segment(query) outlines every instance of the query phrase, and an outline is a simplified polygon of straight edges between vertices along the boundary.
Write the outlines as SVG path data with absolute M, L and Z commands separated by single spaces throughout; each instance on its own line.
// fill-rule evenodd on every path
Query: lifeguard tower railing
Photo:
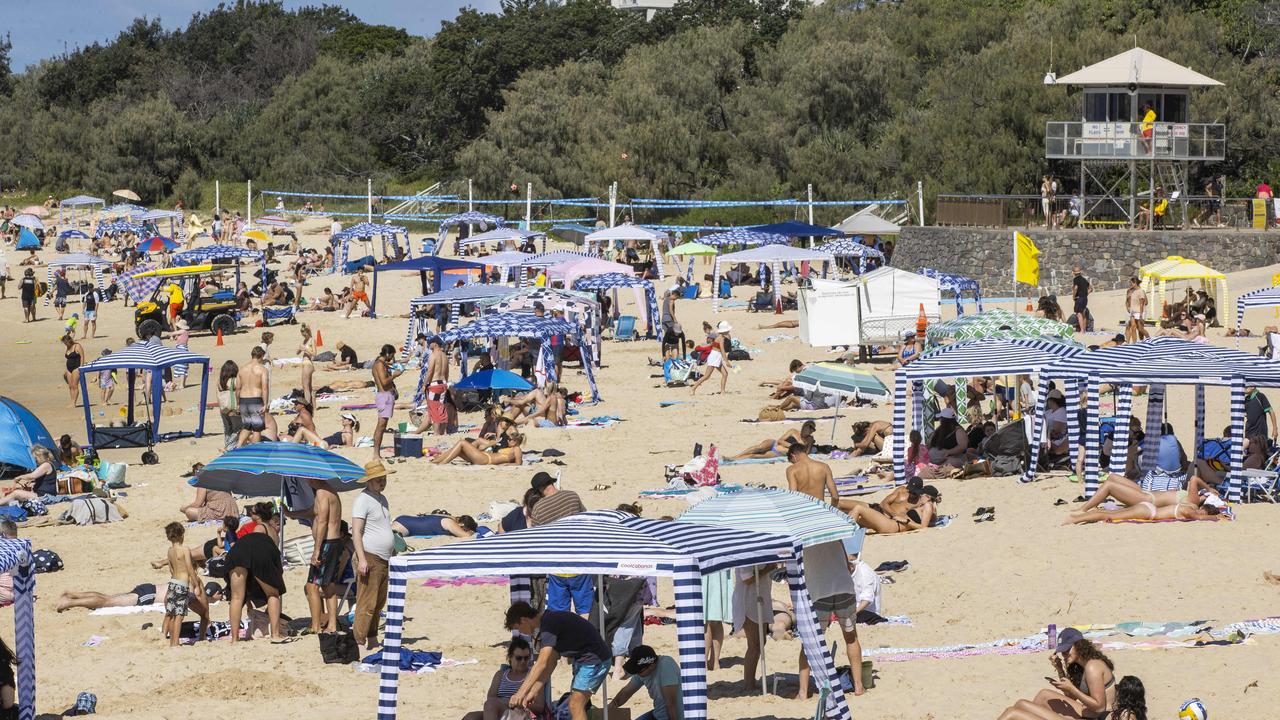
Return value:
M 1201 161 L 1220 161 L 1226 158 L 1226 125 L 1214 123 L 1153 123 L 1149 139 L 1143 136 L 1143 122 L 1128 122 L 1048 121 L 1046 126 L 1045 143 L 1046 157 L 1050 159 L 1089 161 L 1124 160 Z

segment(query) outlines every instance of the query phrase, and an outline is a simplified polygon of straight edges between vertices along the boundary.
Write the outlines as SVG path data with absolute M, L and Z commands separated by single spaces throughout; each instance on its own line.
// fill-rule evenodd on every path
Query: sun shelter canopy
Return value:
M 1131 84 L 1141 87 L 1165 86 L 1170 87 L 1221 86 L 1221 82 L 1173 62 L 1161 56 L 1138 47 L 1126 51 L 1057 79 L 1055 84 L 1083 86 L 1127 86 Z
M 699 242 L 686 242 L 669 250 L 667 254 L 673 256 L 691 256 L 698 255 L 703 256 L 716 255 L 718 251 L 713 247 L 707 244 Z
M 410 348 L 417 334 L 430 334 L 429 317 L 419 310 L 427 307 L 447 305 L 451 307 L 448 323 L 456 326 L 461 305 L 488 300 L 496 300 L 518 292 L 516 288 L 504 285 L 472 283 L 411 299 L 409 306 L 410 317 L 405 340 L 403 347 Z
M 642 289 L 645 297 L 647 314 L 647 333 L 649 337 L 656 337 L 656 324 L 658 316 L 658 310 L 655 287 L 651 281 L 624 273 L 608 273 L 581 277 L 574 281 L 573 286 L 575 290 L 588 292 L 593 291 L 597 292 L 627 287 Z
M 98 224 L 95 234 L 98 238 L 107 235 L 126 234 L 131 233 L 140 236 L 146 233 L 146 228 L 140 224 L 124 221 L 117 220 Z
M 567 241 L 577 244 L 582 244 L 586 236 L 597 230 L 593 227 L 579 224 L 566 223 L 564 224 L 557 224 L 548 229 L 548 233 Z
M 1025 314 L 1016 314 L 1000 308 L 993 308 L 981 312 L 930 325 L 926 332 L 928 343 L 937 345 L 947 339 L 966 340 L 990 337 L 1011 339 L 1022 338 L 1056 337 L 1070 339 L 1074 332 L 1069 324 Z
M 396 225 L 360 222 L 337 233 L 334 237 L 345 240 L 354 239 L 370 239 L 375 237 L 392 236 L 403 236 L 408 237 L 408 231 L 406 227 Z
M 780 294 L 779 275 L 780 266 L 784 263 L 817 262 L 829 262 L 835 260 L 831 254 L 817 250 L 798 248 L 787 245 L 763 245 L 738 252 L 718 256 L 713 263 L 713 277 L 719 279 L 722 265 L 742 262 L 768 264 L 771 270 L 775 303 Z M 719 311 L 720 292 L 713 292 L 713 311 Z
M 828 253 L 836 257 L 851 257 L 884 259 L 884 254 L 878 249 L 865 245 L 856 238 L 848 237 L 829 241 L 815 249 L 819 251 Z
M 900 226 L 873 214 L 868 212 L 862 212 L 847 218 L 834 228 L 847 235 L 873 235 L 877 236 L 898 234 L 901 230 Z
M 1155 337 L 1141 342 L 1101 349 L 1066 359 L 1043 369 L 1040 376 L 1040 396 L 1046 394 L 1049 380 L 1057 380 L 1065 385 L 1068 405 L 1079 405 L 1080 385 L 1088 386 L 1085 453 L 1085 494 L 1090 495 L 1097 490 L 1099 476 L 1100 436 L 1098 432 L 1098 386 L 1104 383 L 1118 386 L 1117 415 L 1127 415 L 1132 385 L 1148 386 L 1148 410 L 1143 457 L 1144 465 L 1154 465 L 1163 419 L 1165 384 L 1196 385 L 1195 423 L 1197 447 L 1204 439 L 1204 386 L 1229 387 L 1231 396 L 1231 471 L 1229 476 L 1228 499 L 1238 502 L 1242 496 L 1245 386 L 1280 387 L 1280 364 L 1241 351 L 1170 337 Z M 1114 446 L 1126 448 L 1128 441 L 1128 422 L 1117 420 Z M 1032 437 L 1039 437 L 1043 412 L 1038 406 Z M 1072 438 L 1078 437 L 1073 413 L 1068 413 Z M 1039 450 L 1038 443 L 1033 443 L 1031 468 L 1035 466 Z M 1124 458 L 1124 453 L 1113 453 L 1113 457 Z
M 704 245 L 715 247 L 741 245 L 747 246 L 760 245 L 771 245 L 776 244 L 785 245 L 790 243 L 789 237 L 783 234 L 763 232 L 742 228 L 711 234 L 698 238 L 697 242 Z
M 144 222 L 151 222 L 164 219 L 175 219 L 180 218 L 184 215 L 180 211 L 159 209 L 152 209 L 135 216 L 135 219 Z
M 962 294 L 968 292 L 972 293 L 975 301 L 977 313 L 982 313 L 983 309 L 982 305 L 980 284 L 976 280 L 960 275 L 921 267 L 918 274 L 938 279 L 940 290 L 952 292 L 954 296 L 958 316 L 964 314 L 962 299 Z
M 208 264 L 220 264 L 235 260 L 236 281 L 238 286 L 240 279 L 239 259 L 255 260 L 259 263 L 262 271 L 262 285 L 265 293 L 267 281 L 265 254 L 260 251 L 248 248 L 226 245 L 211 245 L 181 252 L 174 254 L 172 261 L 174 266 L 190 266 Z
M 105 207 L 101 212 L 102 215 L 110 217 L 132 217 L 141 215 L 147 212 L 147 208 L 135 204 L 127 203 L 118 203 Z
M 35 703 L 37 690 L 35 668 L 34 607 L 36 574 L 32 560 L 31 541 L 27 539 L 12 539 L 0 538 L 0 573 L 11 573 L 13 585 L 14 652 L 16 660 L 17 699 L 18 717 L 22 720 L 34 720 L 36 713 Z
M 484 256 L 479 259 L 487 265 L 503 268 L 507 268 L 520 265 L 527 260 L 535 256 L 534 254 L 513 250 L 508 250 Z
M 825 668 L 827 673 L 815 672 L 816 677 L 833 678 L 834 667 L 819 636 L 802 575 L 798 547 L 791 538 L 701 525 L 646 520 L 622 513 L 601 512 L 580 514 L 546 525 L 392 557 L 379 696 L 379 720 L 395 719 L 406 586 L 410 577 L 461 577 L 496 574 L 513 576 L 512 600 L 529 599 L 528 584 L 514 577 L 547 574 L 616 574 L 672 577 L 675 587 L 683 711 L 686 720 L 703 720 L 707 715 L 704 625 L 702 610 L 701 576 L 726 569 L 788 561 L 800 637 L 815 667 Z M 837 684 L 828 698 L 828 717 L 847 719 L 850 713 Z
M 908 383 L 912 384 L 913 429 L 921 429 L 923 419 L 924 381 L 930 379 L 947 379 L 980 376 L 1011 376 L 1040 373 L 1043 369 L 1065 359 L 1076 358 L 1088 352 L 1078 345 L 1049 339 L 997 338 L 983 338 L 950 344 L 931 351 L 896 371 L 893 408 L 894 456 L 894 475 L 900 483 L 905 481 L 906 418 Z M 1037 396 L 1036 408 L 1043 407 L 1044 397 Z
M 69 253 L 50 260 L 47 267 L 47 275 L 49 291 L 44 298 L 44 304 L 48 305 L 53 297 L 55 274 L 59 271 L 74 269 L 88 270 L 93 273 L 95 287 L 101 290 L 104 286 L 104 271 L 110 266 L 110 262 L 100 257 L 84 253 Z
M 31 449 L 38 444 L 56 452 L 57 444 L 44 424 L 29 410 L 17 401 L 7 397 L 0 397 L 0 466 L 8 466 L 19 469 L 23 472 L 34 470 L 37 465 Z
M 612 262 L 595 257 L 585 257 L 552 266 L 548 271 L 548 281 L 560 280 L 567 287 L 572 287 L 578 278 L 592 275 L 611 274 L 634 275 L 636 271 L 629 265 Z
M 411 259 L 374 266 L 373 277 L 373 292 L 371 302 L 371 311 L 376 311 L 378 280 L 379 274 L 386 271 L 418 271 L 421 282 L 421 293 L 425 295 L 442 289 L 444 273 L 459 272 L 468 273 L 477 272 L 485 276 L 485 263 L 466 260 L 433 256 L 421 256 Z M 432 274 L 428 285 L 428 273 Z
M 405 254 L 411 256 L 412 252 L 407 228 L 395 225 L 360 222 L 333 235 L 330 240 L 334 245 L 334 273 L 344 272 L 349 259 L 349 244 L 352 240 L 367 241 L 377 237 L 381 240 L 382 252 L 384 260 L 392 256 L 387 251 L 388 243 L 399 251 L 399 238 L 403 237 L 405 241 Z
M 1237 332 L 1242 327 L 1244 311 L 1251 308 L 1280 306 L 1280 287 L 1272 287 L 1254 291 L 1238 296 L 1236 300 L 1236 306 Z
M 681 522 L 741 529 L 790 537 L 804 547 L 853 539 L 860 545 L 865 536 L 865 530 L 852 521 L 849 515 L 828 504 L 803 493 L 777 488 L 762 488 L 720 494 L 697 503 L 676 519 Z
M 581 328 L 585 338 L 596 350 L 596 360 L 598 361 L 602 343 L 599 333 L 601 310 L 600 304 L 591 293 L 541 287 L 528 287 L 521 289 L 515 289 L 502 297 L 483 300 L 478 303 L 488 311 L 501 313 L 510 312 L 532 312 L 537 304 L 542 304 L 547 312 L 558 310 L 564 312 L 566 319 Z
M 502 243 L 511 242 L 519 244 L 526 240 L 545 236 L 545 233 L 506 227 L 500 227 L 489 231 L 473 235 L 460 241 L 461 246 L 481 244 L 489 242 L 498 242 Z
M 478 225 L 482 230 L 505 226 L 506 219 L 500 216 L 476 211 L 465 211 L 442 219 L 439 224 L 439 237 L 433 248 L 433 253 L 438 254 L 444 245 L 449 228 L 464 225 Z
M 60 201 L 59 206 L 73 207 L 100 204 L 106 204 L 103 199 L 85 195 L 80 195 Z
M 548 341 L 557 336 L 578 346 L 582 354 L 584 370 L 590 387 L 593 402 L 600 399 L 592 368 L 590 344 L 584 342 L 581 327 L 566 320 L 515 312 L 487 314 L 466 325 L 449 329 L 438 336 L 446 343 L 472 339 L 512 337 L 541 340 L 537 362 L 539 371 L 549 380 L 556 380 L 556 369 Z M 414 400 L 419 402 L 425 395 L 427 366 L 423 364 Z M 465 343 L 462 347 L 461 366 L 465 372 L 467 365 L 467 353 Z
M 789 238 L 806 237 L 830 237 L 844 234 L 839 230 L 831 227 L 819 226 L 795 220 L 789 220 L 778 223 L 750 227 L 749 230 L 758 232 L 783 235 Z
M 1206 289 L 1208 294 L 1215 297 L 1217 308 L 1226 313 L 1227 281 L 1225 274 L 1191 259 L 1172 256 L 1162 261 L 1157 261 L 1140 269 L 1143 289 L 1150 296 L 1154 291 L 1155 297 L 1148 299 L 1148 313 L 1153 317 L 1163 307 L 1166 297 L 1166 292 L 1170 283 L 1185 282 L 1189 284 L 1198 283 L 1201 289 Z
M 133 393 L 138 371 L 150 372 L 150 396 L 152 404 L 152 442 L 158 442 L 160 410 L 163 397 L 163 370 L 180 365 L 202 365 L 202 370 L 199 374 L 201 379 L 198 423 L 195 437 L 202 437 L 204 428 L 205 406 L 207 401 L 209 358 L 188 351 L 147 342 L 137 342 L 109 355 L 100 357 L 80 368 L 80 385 L 89 445 L 93 445 L 94 432 L 93 417 L 88 386 L 90 375 L 95 379 L 100 371 L 125 370 L 127 374 L 129 395 L 127 420 L 131 426 L 134 422 Z

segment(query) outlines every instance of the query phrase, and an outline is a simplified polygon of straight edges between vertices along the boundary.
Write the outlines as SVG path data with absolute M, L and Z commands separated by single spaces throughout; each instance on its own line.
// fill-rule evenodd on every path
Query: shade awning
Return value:
M 1086 86 L 1126 86 L 1132 84 L 1142 87 L 1161 86 L 1173 87 L 1220 86 L 1221 82 L 1139 47 L 1136 47 L 1057 79 L 1055 84 Z
M 733 253 L 722 255 L 718 259 L 720 263 L 731 262 L 769 263 L 774 262 L 809 262 L 831 261 L 835 258 L 829 253 L 818 250 L 798 248 L 787 245 L 763 245 L 757 247 Z

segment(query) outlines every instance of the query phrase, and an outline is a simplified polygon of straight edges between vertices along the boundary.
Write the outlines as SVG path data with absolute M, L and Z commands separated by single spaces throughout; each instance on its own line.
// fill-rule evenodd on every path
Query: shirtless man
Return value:
M 447 394 L 449 374 L 448 361 L 443 349 L 443 343 L 438 336 L 433 336 L 427 341 L 428 353 L 426 375 L 427 379 L 426 396 L 428 414 L 434 434 L 440 436 L 448 433 L 450 429 Z
M 311 615 L 311 632 L 317 634 L 324 632 L 337 632 L 338 600 L 338 583 L 344 570 L 341 502 L 338 496 L 324 480 L 312 478 L 308 481 L 315 494 L 311 520 L 314 544 L 305 591 Z M 322 620 L 326 621 L 322 629 Z
M 381 449 L 382 439 L 388 423 L 394 413 L 395 402 L 398 395 L 394 381 L 403 373 L 403 369 L 392 370 L 392 362 L 395 355 L 395 347 L 389 344 L 383 344 L 378 357 L 373 363 L 372 372 L 375 385 L 375 405 L 379 414 L 373 437 L 373 444 L 375 460 L 381 460 Z
M 935 503 L 940 501 L 940 495 L 934 486 L 925 486 L 920 478 L 912 477 L 906 485 L 894 489 L 881 502 L 869 504 L 851 499 L 839 501 L 838 507 L 846 512 L 861 526 L 882 534 L 893 533 L 928 527 L 936 514 Z
M 789 464 L 786 473 L 789 489 L 835 505 L 839 505 L 839 493 L 834 481 L 832 471 L 827 464 L 811 458 L 807 451 L 807 446 L 795 442 L 788 449 L 787 456 Z M 829 495 L 829 501 L 825 495 Z
M 1149 338 L 1145 327 L 1144 316 L 1147 303 L 1147 297 L 1140 285 L 1138 278 L 1132 276 L 1129 280 L 1129 286 L 1126 293 L 1125 305 L 1128 318 L 1125 331 L 1125 340 L 1132 343 Z
M 239 395 L 239 403 L 242 420 L 242 428 L 239 434 L 238 447 L 261 441 L 263 431 L 266 427 L 265 417 L 267 413 L 265 398 L 269 396 L 269 375 L 263 361 L 266 353 L 262 346 L 255 346 L 251 351 L 251 361 L 241 368 L 237 377 L 236 389 Z
M 359 302 L 363 302 L 367 310 L 371 309 L 369 297 L 367 293 L 368 281 L 365 275 L 365 269 L 361 267 L 352 279 L 351 291 L 352 290 L 351 298 L 347 306 L 345 318 L 349 318 Z

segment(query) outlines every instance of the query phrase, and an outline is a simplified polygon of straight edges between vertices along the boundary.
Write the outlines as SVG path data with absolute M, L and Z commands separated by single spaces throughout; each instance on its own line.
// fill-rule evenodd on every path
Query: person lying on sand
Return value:
M 60 613 L 73 608 L 85 608 L 91 610 L 107 607 L 121 607 L 148 606 L 155 603 L 157 589 L 155 584 L 143 583 L 136 586 L 131 590 L 117 594 L 110 594 L 94 591 L 64 591 L 55 605 L 56 612 Z
M 392 523 L 392 529 L 405 537 L 452 536 L 462 538 L 474 536 L 478 527 L 476 522 L 470 515 L 454 516 L 446 514 L 435 513 L 422 515 L 405 515 L 397 516 Z
M 774 391 L 771 395 L 771 399 L 782 399 L 798 393 L 793 383 L 796 374 L 802 371 L 805 366 L 803 362 L 797 359 L 793 359 L 789 365 L 789 375 L 784 379 L 778 382 L 766 381 L 760 383 L 760 387 L 773 387 Z
M 884 443 L 892 429 L 892 423 L 876 420 L 878 421 L 860 421 L 853 424 L 853 432 L 851 438 L 855 444 L 851 452 L 854 456 L 879 453 L 883 448 Z
M 726 460 L 736 460 L 752 458 L 769 458 L 784 457 L 792 444 L 798 443 L 811 448 L 814 442 L 813 434 L 816 428 L 816 423 L 810 420 L 804 422 L 799 430 L 791 429 L 782 434 L 777 440 L 764 440 L 735 455 L 726 458 Z
M 799 327 L 799 320 L 783 320 L 772 324 L 762 324 L 758 325 L 758 329 L 793 329 Z
M 1078 510 L 1072 512 L 1062 524 L 1082 524 L 1110 520 L 1146 520 L 1167 519 L 1190 520 L 1217 520 L 1224 517 L 1222 511 L 1226 506 L 1215 490 L 1198 477 L 1190 477 L 1187 490 L 1148 492 L 1142 490 L 1138 484 L 1111 474 L 1091 499 Z M 1125 504 L 1124 508 L 1113 510 L 1098 509 L 1099 505 L 1108 499 L 1114 499 Z
M 447 464 L 457 459 L 461 459 L 472 465 L 522 465 L 523 459 L 521 446 L 525 437 L 518 432 L 501 436 L 490 452 L 480 449 L 466 439 L 460 440 L 450 449 L 438 455 L 430 461 L 434 464 Z
M 937 514 L 937 506 L 941 500 L 940 492 L 933 485 L 923 485 L 918 478 L 914 478 L 904 487 L 896 488 L 882 502 L 870 504 L 850 499 L 841 499 L 839 504 L 858 525 L 878 534 L 891 534 L 930 527 Z

